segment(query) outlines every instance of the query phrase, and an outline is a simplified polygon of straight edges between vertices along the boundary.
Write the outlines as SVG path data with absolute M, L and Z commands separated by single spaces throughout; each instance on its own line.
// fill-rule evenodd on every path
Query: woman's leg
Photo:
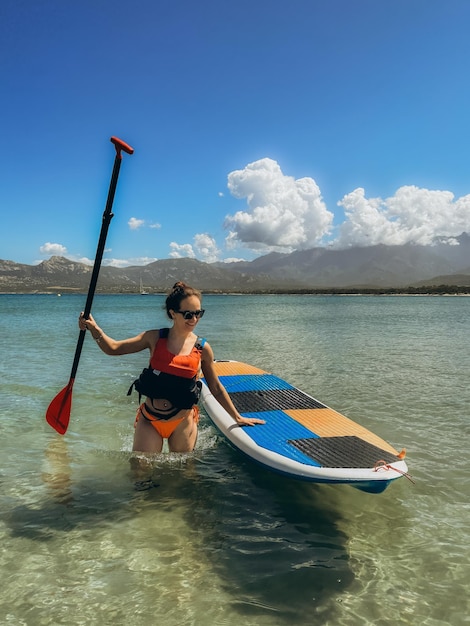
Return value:
M 187 416 L 178 426 L 168 439 L 168 444 L 170 452 L 178 452 L 180 453 L 191 452 L 194 448 L 196 444 L 198 431 L 197 422 L 195 418 L 195 409 L 192 409 Z
M 157 453 L 161 452 L 163 445 L 163 439 L 150 423 L 139 414 L 135 426 L 133 449 L 134 452 L 153 453 Z M 140 491 L 146 490 L 158 486 L 152 478 L 153 466 L 151 459 L 139 456 L 133 456 L 130 460 L 130 464 L 133 480 L 137 481 L 135 484 L 135 488 Z
M 158 453 L 162 451 L 163 443 L 163 439 L 150 422 L 141 416 L 139 416 L 135 426 L 134 436 L 133 451 L 151 453 Z

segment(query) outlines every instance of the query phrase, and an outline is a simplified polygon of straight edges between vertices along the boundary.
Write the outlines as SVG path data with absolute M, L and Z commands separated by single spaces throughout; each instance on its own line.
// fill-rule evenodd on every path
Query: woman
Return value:
M 197 381 L 201 370 L 211 393 L 240 426 L 263 424 L 264 420 L 244 418 L 238 413 L 215 371 L 213 350 L 206 341 L 199 338 L 194 331 L 205 310 L 201 308 L 201 292 L 181 282 L 177 282 L 166 299 L 166 310 L 168 318 L 173 322 L 171 328 L 145 331 L 134 337 L 118 341 L 105 334 L 91 315 L 86 320 L 81 313 L 79 320 L 80 330 L 89 330 L 102 351 L 109 355 L 120 355 L 134 353 L 148 349 L 151 356 L 149 365 L 134 384 L 139 393 L 145 396 L 145 400 L 139 407 L 136 418 L 133 451 L 155 453 L 162 451 L 163 439 L 168 439 L 169 450 L 173 452 L 191 452 L 196 445 L 199 414 L 197 404 L 201 384 Z

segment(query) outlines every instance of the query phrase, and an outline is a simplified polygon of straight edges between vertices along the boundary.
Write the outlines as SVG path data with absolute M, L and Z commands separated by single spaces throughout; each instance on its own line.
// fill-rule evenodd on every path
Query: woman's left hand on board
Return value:
M 266 424 L 265 420 L 264 420 L 257 418 L 245 418 L 240 416 L 239 420 L 238 418 L 236 423 L 240 426 L 253 426 L 259 424 Z

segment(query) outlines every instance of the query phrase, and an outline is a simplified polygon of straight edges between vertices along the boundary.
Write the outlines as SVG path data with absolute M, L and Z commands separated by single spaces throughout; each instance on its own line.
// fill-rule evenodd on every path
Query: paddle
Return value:
M 103 214 L 101 230 L 84 311 L 84 318 L 89 317 L 96 287 L 108 230 L 110 222 L 113 216 L 111 212 L 122 159 L 121 151 L 133 155 L 134 149 L 116 137 L 111 137 L 111 142 L 115 145 L 116 152 L 106 206 Z M 79 334 L 69 381 L 66 387 L 60 391 L 50 404 L 46 413 L 46 421 L 61 435 L 65 434 L 69 424 L 72 400 L 72 392 L 86 331 L 82 329 Z

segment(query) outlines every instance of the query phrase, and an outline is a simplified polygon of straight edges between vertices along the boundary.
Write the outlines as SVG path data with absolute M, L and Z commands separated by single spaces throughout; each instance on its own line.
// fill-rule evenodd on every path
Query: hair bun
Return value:
M 188 297 L 195 296 L 201 301 L 201 292 L 195 288 L 191 287 L 182 281 L 179 281 L 174 284 L 165 301 L 165 308 L 167 313 L 167 317 L 172 320 L 173 318 L 171 311 L 179 311 L 181 301 Z
M 186 285 L 181 281 L 179 281 L 174 284 L 172 291 L 174 294 L 183 293 L 185 292 Z

